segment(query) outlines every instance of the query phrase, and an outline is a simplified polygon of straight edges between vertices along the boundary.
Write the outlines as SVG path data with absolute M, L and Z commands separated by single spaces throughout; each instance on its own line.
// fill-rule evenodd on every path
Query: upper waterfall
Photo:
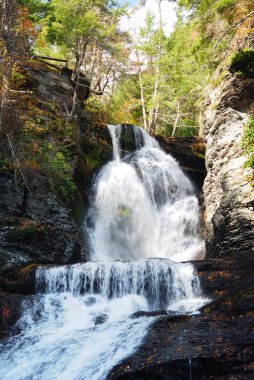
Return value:
M 178 164 L 171 156 L 164 153 L 160 148 L 158 143 L 141 128 L 134 127 L 136 151 L 121 158 L 121 126 L 109 125 L 109 129 L 113 144 L 114 159 L 102 168 L 94 184 L 95 200 L 89 212 L 87 225 L 91 242 L 93 260 L 129 260 L 153 257 L 169 258 L 175 261 L 183 261 L 200 258 L 204 253 L 204 243 L 199 235 L 199 208 L 198 201 L 194 193 L 194 188 L 189 180 L 183 173 Z

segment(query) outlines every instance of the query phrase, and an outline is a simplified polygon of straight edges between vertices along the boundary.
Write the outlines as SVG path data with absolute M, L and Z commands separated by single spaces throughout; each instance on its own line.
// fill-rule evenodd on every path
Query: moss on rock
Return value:
M 247 77 L 249 77 L 254 78 L 254 49 L 245 49 L 240 51 L 239 51 L 233 55 L 230 62 L 230 66 L 229 71 L 235 74 L 241 75 L 243 74 Z

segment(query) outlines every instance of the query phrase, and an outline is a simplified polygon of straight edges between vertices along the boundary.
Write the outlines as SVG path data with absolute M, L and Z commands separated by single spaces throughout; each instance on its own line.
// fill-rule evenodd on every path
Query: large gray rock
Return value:
M 245 158 L 241 144 L 244 127 L 254 105 L 254 79 L 242 78 L 229 75 L 224 80 L 220 87 L 212 92 L 204 113 L 204 134 L 207 146 L 206 151 L 206 160 L 207 176 L 203 187 L 206 210 L 207 240 L 207 253 L 212 257 L 222 256 L 235 251 L 250 250 L 254 248 L 254 214 L 253 210 L 254 202 L 254 191 L 248 178 L 251 173 L 251 169 L 244 169 Z
M 72 107 L 74 93 L 74 89 L 76 90 L 78 99 L 78 106 L 79 112 L 84 108 L 84 101 L 88 98 L 90 91 L 90 82 L 83 73 L 80 73 L 79 84 L 77 87 L 76 82 L 71 79 L 72 75 L 72 70 L 63 67 L 59 72 L 53 71 L 44 63 L 38 63 L 38 62 L 32 65 L 28 63 L 22 67 L 26 76 L 26 80 L 24 87 L 33 91 L 36 96 L 46 101 L 52 101 L 57 103 L 58 108 L 64 116 L 68 116 L 70 114 Z

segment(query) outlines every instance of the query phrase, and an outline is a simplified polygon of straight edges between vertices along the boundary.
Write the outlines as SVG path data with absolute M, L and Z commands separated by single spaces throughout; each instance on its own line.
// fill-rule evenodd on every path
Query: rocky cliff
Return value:
M 207 175 L 204 185 L 204 195 L 206 210 L 207 240 L 207 251 L 209 257 L 217 257 L 240 251 L 253 249 L 254 233 L 254 191 L 249 178 L 251 169 L 244 169 L 245 158 L 241 144 L 244 127 L 250 115 L 254 110 L 254 79 L 235 75 L 228 74 L 217 89 L 211 93 L 204 110 L 204 134 L 206 142 L 206 161 Z
M 71 70 L 64 68 L 59 71 L 53 70 L 43 63 L 31 60 L 21 63 L 19 69 L 20 83 L 17 89 L 12 90 L 12 100 L 5 116 L 6 131 L 2 134 L 4 138 L 8 137 L 6 144 L 0 143 L 0 289 L 13 292 L 19 291 L 19 270 L 32 264 L 64 264 L 86 260 L 88 253 L 85 247 L 80 226 L 89 198 L 90 183 L 94 174 L 111 156 L 111 146 L 110 137 L 106 128 L 91 127 L 89 117 L 84 108 L 84 102 L 89 94 L 89 81 L 81 75 L 82 86 L 78 90 L 78 105 L 74 122 L 69 121 L 75 84 L 71 79 Z M 9 280 L 18 282 L 10 284 Z

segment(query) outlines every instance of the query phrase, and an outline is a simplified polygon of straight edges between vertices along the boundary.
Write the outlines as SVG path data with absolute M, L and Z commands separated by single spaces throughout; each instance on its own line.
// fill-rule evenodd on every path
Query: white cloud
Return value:
M 159 11 L 158 2 L 155 0 L 147 0 L 145 6 L 142 6 L 131 8 L 129 12 L 129 16 L 124 16 L 121 21 L 120 25 L 121 29 L 125 31 L 129 31 L 130 35 L 136 36 L 138 32 L 140 27 L 144 26 L 147 13 L 150 12 L 154 14 L 156 20 L 159 24 Z M 167 0 L 162 0 L 161 3 L 162 14 L 163 24 L 164 31 L 167 36 L 172 32 L 174 25 L 176 21 L 176 6 L 175 2 L 170 2 Z

